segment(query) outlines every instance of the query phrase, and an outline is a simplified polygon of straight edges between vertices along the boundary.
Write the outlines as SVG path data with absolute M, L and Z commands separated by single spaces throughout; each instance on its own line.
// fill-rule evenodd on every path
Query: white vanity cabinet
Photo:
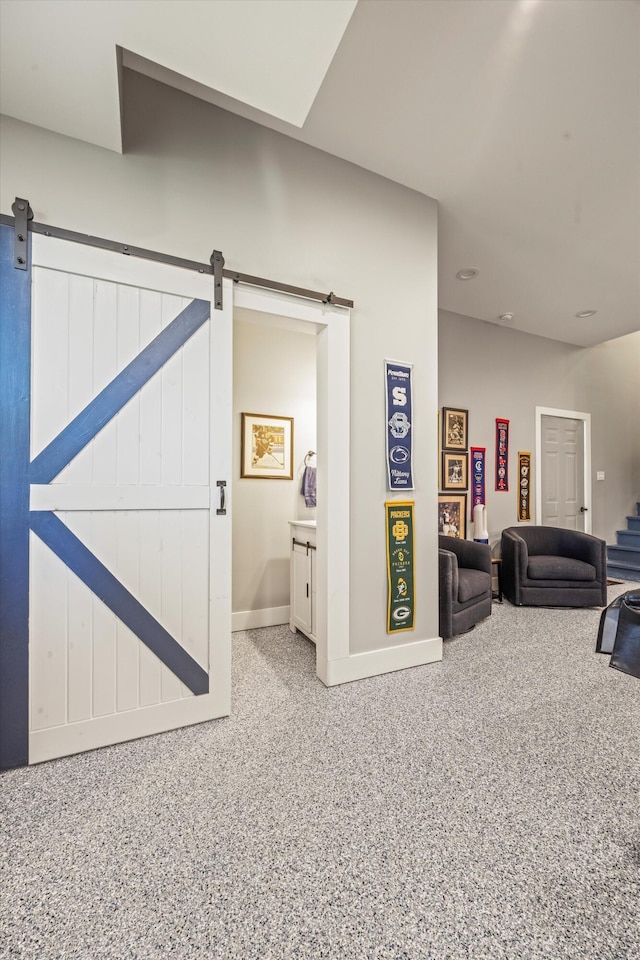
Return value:
M 316 521 L 289 521 L 291 553 L 290 558 L 290 628 L 292 632 L 299 630 L 315 643 L 316 617 Z

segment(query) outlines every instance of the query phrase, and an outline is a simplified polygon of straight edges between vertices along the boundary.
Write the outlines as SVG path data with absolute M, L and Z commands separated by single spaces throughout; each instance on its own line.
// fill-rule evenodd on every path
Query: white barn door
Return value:
M 54 239 L 33 235 L 31 410 L 29 644 L 29 763 L 33 763 L 226 715 L 230 710 L 231 585 L 229 491 L 231 449 L 232 283 L 225 281 L 224 310 L 213 310 L 213 276 Z

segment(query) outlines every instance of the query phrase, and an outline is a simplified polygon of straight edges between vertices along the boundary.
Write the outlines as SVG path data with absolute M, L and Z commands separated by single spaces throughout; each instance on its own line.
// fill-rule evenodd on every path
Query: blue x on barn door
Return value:
M 151 291 L 145 278 L 134 287 L 135 265 L 116 255 L 36 236 L 36 243 L 53 246 L 52 261 L 45 256 L 26 271 L 13 269 L 13 229 L 1 226 L 0 245 L 3 296 L 0 326 L 2 421 L 0 583 L 0 765 L 10 767 L 192 723 L 228 712 L 228 656 L 214 645 L 227 643 L 225 584 L 211 585 L 227 551 L 228 529 L 211 522 L 211 472 L 221 451 L 208 450 L 212 416 L 210 375 L 210 300 L 162 292 L 157 273 L 173 269 L 154 264 Z M 202 277 L 193 276 L 192 284 L 207 293 Z M 228 442 L 223 425 L 220 443 Z

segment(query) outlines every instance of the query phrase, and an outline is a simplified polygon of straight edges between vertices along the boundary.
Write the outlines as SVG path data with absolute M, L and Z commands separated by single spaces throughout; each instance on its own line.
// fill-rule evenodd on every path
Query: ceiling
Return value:
M 441 309 L 492 322 L 509 313 L 505 326 L 584 346 L 640 330 L 640 2 L 636 0 L 281 0 L 0 0 L 0 109 L 4 114 L 115 150 L 122 149 L 117 48 L 125 65 L 406 185 L 439 201 L 439 302 Z M 479 271 L 474 279 L 458 280 L 455 273 L 469 267 Z M 598 311 L 588 318 L 575 317 L 588 309 Z

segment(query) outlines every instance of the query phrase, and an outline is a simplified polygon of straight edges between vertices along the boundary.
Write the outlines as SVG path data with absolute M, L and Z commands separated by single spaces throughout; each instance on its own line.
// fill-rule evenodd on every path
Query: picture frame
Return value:
M 468 490 L 468 458 L 469 456 L 467 452 L 442 452 L 442 482 L 441 489 L 444 491 L 459 491 Z
M 442 407 L 442 450 L 459 451 L 466 451 L 468 447 L 468 410 L 456 408 Z
M 466 539 L 467 522 L 467 496 L 465 492 L 460 494 L 438 494 L 438 534 L 460 539 Z
M 288 417 L 241 412 L 241 478 L 293 480 L 293 438 L 294 418 Z

